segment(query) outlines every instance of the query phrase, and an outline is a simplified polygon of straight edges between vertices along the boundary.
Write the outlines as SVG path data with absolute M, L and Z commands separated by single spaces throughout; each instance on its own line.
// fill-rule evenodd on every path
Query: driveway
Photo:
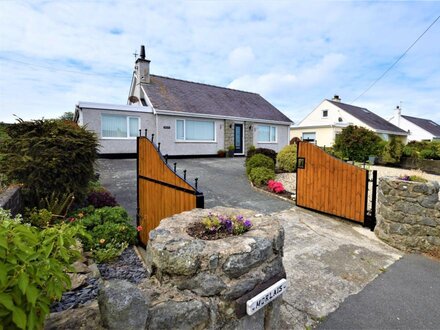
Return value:
M 316 326 L 328 317 L 328 321 L 321 324 L 324 329 L 339 328 L 351 329 L 366 327 L 392 328 L 396 317 L 404 317 L 407 327 L 419 328 L 421 320 L 425 319 L 425 328 L 432 324 L 440 324 L 438 313 L 431 313 L 432 308 L 438 308 L 438 296 L 440 264 L 421 256 L 423 263 L 430 265 L 419 271 L 420 263 L 408 261 L 411 256 L 404 256 L 395 266 L 391 266 L 404 254 L 377 239 L 373 232 L 357 224 L 298 208 L 290 203 L 254 190 L 249 184 L 244 173 L 243 158 L 226 159 L 182 159 L 176 160 L 178 171 L 188 170 L 187 174 L 188 180 L 192 181 L 195 177 L 199 177 L 199 189 L 205 193 L 205 207 L 222 206 L 251 209 L 258 213 L 272 214 L 283 225 L 285 232 L 284 263 L 287 275 L 288 289 L 283 296 L 284 303 L 281 308 L 282 318 L 282 329 L 302 329 Z M 100 159 L 99 164 L 102 184 L 113 192 L 119 203 L 125 207 L 134 218 L 136 206 L 135 160 L 106 160 Z M 424 307 L 425 313 L 414 322 L 410 322 L 412 314 L 421 312 Z M 413 294 L 418 296 L 414 300 L 416 307 L 408 302 Z M 390 275 L 400 273 L 404 281 Z M 389 295 L 389 300 L 375 301 L 381 299 L 383 295 Z M 403 295 L 391 295 L 395 292 L 403 292 Z M 361 291 L 367 286 L 365 293 Z M 347 315 L 353 315 L 350 319 Z M 355 316 L 364 313 L 359 317 Z
M 257 191 L 250 186 L 245 173 L 244 158 L 196 158 L 194 159 L 169 159 L 170 165 L 177 161 L 177 172 L 182 175 L 182 171 L 187 169 L 187 178 L 190 183 L 194 183 L 194 178 L 198 177 L 198 189 L 204 193 L 205 199 L 205 208 L 211 208 L 217 206 L 221 206 L 250 209 L 265 214 L 282 211 L 291 208 L 294 204 Z M 136 214 L 136 159 L 98 159 L 98 168 L 101 183 L 113 193 L 119 203 L 128 210 L 129 215 L 134 219 Z

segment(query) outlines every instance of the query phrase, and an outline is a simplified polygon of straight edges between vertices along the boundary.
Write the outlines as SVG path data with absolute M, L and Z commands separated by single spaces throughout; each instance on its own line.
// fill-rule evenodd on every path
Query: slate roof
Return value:
M 143 85 L 144 89 L 153 105 L 157 110 L 166 110 L 202 114 L 258 119 L 291 123 L 292 121 L 271 104 L 258 94 L 193 82 L 160 76 L 155 75 L 151 75 L 149 84 Z
M 391 131 L 389 132 L 403 133 L 407 134 L 407 132 L 398 127 L 379 116 L 367 109 L 347 104 L 340 102 L 330 100 L 326 100 L 328 101 L 351 115 L 355 117 L 370 127 L 376 130 Z
M 413 117 L 405 115 L 401 115 L 402 117 L 416 125 L 432 134 L 432 135 L 436 137 L 440 137 L 440 125 L 428 119 L 419 118 L 417 117 Z

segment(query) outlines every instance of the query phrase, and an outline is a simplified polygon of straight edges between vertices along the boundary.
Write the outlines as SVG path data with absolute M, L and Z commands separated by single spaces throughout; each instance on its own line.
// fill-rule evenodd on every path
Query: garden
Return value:
M 263 190 L 291 200 L 293 196 L 293 192 L 292 185 L 289 185 L 292 191 L 288 191 L 283 184 L 278 178 L 285 178 L 284 174 L 293 173 L 296 169 L 296 154 L 297 148 L 296 144 L 286 145 L 278 154 L 274 150 L 263 148 L 259 148 L 251 147 L 248 151 L 245 163 L 246 173 L 253 185 L 258 188 Z
M 49 312 L 73 308 L 95 297 L 98 289 L 98 273 L 104 278 L 124 278 L 135 282 L 145 277 L 145 272 L 133 249 L 129 247 L 137 242 L 137 234 L 142 228 L 134 228 L 125 209 L 118 205 L 111 193 L 101 186 L 94 168 L 97 157 L 98 141 L 94 134 L 68 120 L 56 119 L 52 120 L 19 121 L 14 124 L 0 127 L 0 190 L 12 185 L 20 185 L 23 207 L 20 213 L 12 215 L 10 211 L 0 209 L 0 329 L 41 329 Z

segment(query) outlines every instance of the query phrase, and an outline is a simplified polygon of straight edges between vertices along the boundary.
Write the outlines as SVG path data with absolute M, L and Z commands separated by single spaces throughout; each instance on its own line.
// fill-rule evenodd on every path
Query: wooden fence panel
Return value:
M 315 145 L 305 142 L 298 142 L 298 159 L 304 159 L 304 168 L 297 168 L 297 189 L 296 193 L 297 205 L 303 207 L 349 219 L 357 222 L 364 223 L 366 218 L 367 210 L 368 178 L 368 171 L 353 165 L 344 162 L 328 154 Z
M 204 208 L 204 199 L 203 194 L 181 177 L 168 165 L 158 149 L 147 137 L 138 137 L 137 142 L 137 190 L 138 194 L 137 199 L 137 222 L 143 229 L 140 233 L 140 239 L 143 244 L 147 244 L 149 237 L 149 232 L 157 227 L 162 219 L 197 207 Z

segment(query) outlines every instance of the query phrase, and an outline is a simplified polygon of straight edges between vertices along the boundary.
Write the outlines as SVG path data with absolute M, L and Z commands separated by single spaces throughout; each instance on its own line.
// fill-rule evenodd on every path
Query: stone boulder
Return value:
M 145 329 L 147 320 L 149 303 L 148 299 L 136 285 L 124 280 L 111 280 L 104 283 L 99 290 L 98 299 L 103 325 L 110 330 L 118 330 L 122 329 L 127 330 L 132 330 Z

